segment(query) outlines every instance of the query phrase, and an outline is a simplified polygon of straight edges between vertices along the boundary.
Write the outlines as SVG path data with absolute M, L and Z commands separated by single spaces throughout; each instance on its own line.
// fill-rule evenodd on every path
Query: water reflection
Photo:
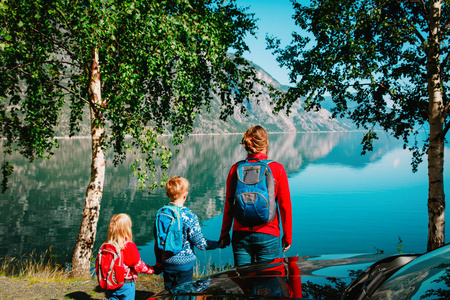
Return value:
M 62 261 L 68 260 L 72 252 L 79 229 L 86 190 L 90 174 L 90 139 L 59 139 L 60 147 L 52 159 L 30 164 L 16 154 L 12 159 L 15 170 L 9 181 L 9 189 L 0 202 L 0 256 L 8 255 L 17 256 L 29 253 L 35 249 L 39 252 L 51 247 Z M 221 214 L 224 200 L 226 176 L 231 165 L 245 156 L 245 151 L 239 143 L 241 135 L 216 135 L 212 136 L 191 136 L 174 159 L 168 174 L 184 176 L 191 182 L 188 207 L 198 215 L 201 222 Z M 284 164 L 289 177 L 302 172 L 310 163 L 341 164 L 355 168 L 362 167 L 379 158 L 396 144 L 381 141 L 376 145 L 377 153 L 366 156 L 360 156 L 360 148 L 361 133 L 314 133 L 294 134 L 270 134 L 269 157 Z M 127 212 L 132 217 L 135 242 L 139 245 L 144 245 L 153 239 L 153 223 L 156 212 L 167 200 L 164 190 L 159 189 L 150 195 L 136 190 L 137 182 L 128 166 L 134 157 L 129 157 L 124 164 L 114 167 L 109 159 L 107 166 L 104 193 L 99 221 L 96 248 L 106 237 L 108 222 L 114 213 Z

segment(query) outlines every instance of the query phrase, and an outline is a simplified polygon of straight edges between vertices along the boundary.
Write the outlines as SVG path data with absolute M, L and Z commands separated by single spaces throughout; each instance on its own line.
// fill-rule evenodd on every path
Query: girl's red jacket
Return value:
M 121 255 L 122 255 L 124 259 L 125 271 L 125 279 L 129 280 L 130 279 L 134 279 L 134 280 L 138 277 L 138 273 L 153 274 L 154 272 L 154 268 L 146 264 L 141 260 L 139 252 L 137 246 L 133 243 L 128 241 L 125 242 L 124 249 L 120 250 L 122 251 Z
M 235 221 L 230 207 L 234 197 L 234 191 L 232 191 L 232 181 L 238 164 L 233 165 L 230 170 L 227 178 L 226 191 L 226 198 L 223 216 L 221 235 L 220 239 L 222 240 L 229 241 L 229 232 L 233 223 L 233 231 L 247 231 L 264 233 L 280 237 L 280 231 L 279 220 L 281 216 L 281 223 L 283 230 L 282 242 L 284 246 L 292 244 L 292 207 L 289 186 L 286 172 L 283 165 L 274 161 L 268 165 L 272 172 L 275 182 L 275 197 L 278 203 L 279 211 L 271 223 L 258 226 L 254 226 L 251 231 L 248 227 L 244 227 L 236 221 Z M 248 158 L 268 159 L 267 155 L 261 152 L 253 155 L 249 153 Z

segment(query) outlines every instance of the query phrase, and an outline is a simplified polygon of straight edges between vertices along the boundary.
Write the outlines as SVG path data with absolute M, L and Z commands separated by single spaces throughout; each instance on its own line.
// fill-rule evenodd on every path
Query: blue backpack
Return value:
M 274 220 L 277 210 L 277 205 L 275 199 L 275 182 L 270 168 L 268 164 L 272 162 L 271 160 L 260 160 L 253 157 L 237 163 L 236 176 L 236 185 L 232 209 L 234 217 L 239 223 L 245 227 L 252 227 L 269 223 Z
M 175 255 L 181 251 L 183 246 L 183 236 L 182 232 L 183 224 L 181 213 L 181 208 L 177 206 L 170 205 L 166 205 L 157 211 L 155 224 L 156 236 L 156 241 L 157 247 L 161 250 L 170 254 L 171 255 Z

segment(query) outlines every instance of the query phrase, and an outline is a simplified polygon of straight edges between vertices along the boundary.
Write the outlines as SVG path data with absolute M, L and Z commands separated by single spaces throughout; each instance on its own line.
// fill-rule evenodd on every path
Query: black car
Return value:
M 328 299 L 346 300 L 369 299 L 450 299 L 450 244 L 436 250 L 420 255 L 410 255 L 362 254 L 332 255 L 282 258 L 274 260 L 269 263 L 255 264 L 235 268 L 200 278 L 188 283 L 177 286 L 154 295 L 149 299 Z
M 349 285 L 344 292 L 342 300 L 371 299 L 375 300 L 388 299 L 450 299 L 450 243 L 440 248 L 422 255 L 404 255 L 394 256 L 380 261 L 374 264 Z

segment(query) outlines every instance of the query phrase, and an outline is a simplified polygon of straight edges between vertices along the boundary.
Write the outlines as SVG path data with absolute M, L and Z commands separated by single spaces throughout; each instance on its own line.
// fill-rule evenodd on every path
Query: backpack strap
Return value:
M 253 161 L 257 162 L 258 161 L 268 164 L 272 163 L 273 162 L 275 161 L 268 159 L 251 158 L 246 158 L 245 160 L 238 161 L 236 164 L 238 165 L 245 162 Z
M 116 250 L 119 256 L 121 261 L 122 261 L 123 265 L 127 267 L 128 268 L 127 272 L 124 277 L 126 279 L 130 273 L 131 267 L 125 264 L 123 255 L 122 254 L 122 250 L 118 247 L 116 247 Z M 128 243 L 130 243 L 130 241 L 125 241 L 124 243 L 124 247 L 123 251 L 125 249 L 125 245 Z
M 275 161 L 268 159 L 263 159 L 265 160 L 260 160 L 260 161 L 265 163 L 269 165 L 271 163 L 275 162 Z
M 164 206 L 166 207 L 174 212 L 178 217 L 178 218 L 182 220 L 181 209 L 181 207 L 174 205 L 169 204 Z

